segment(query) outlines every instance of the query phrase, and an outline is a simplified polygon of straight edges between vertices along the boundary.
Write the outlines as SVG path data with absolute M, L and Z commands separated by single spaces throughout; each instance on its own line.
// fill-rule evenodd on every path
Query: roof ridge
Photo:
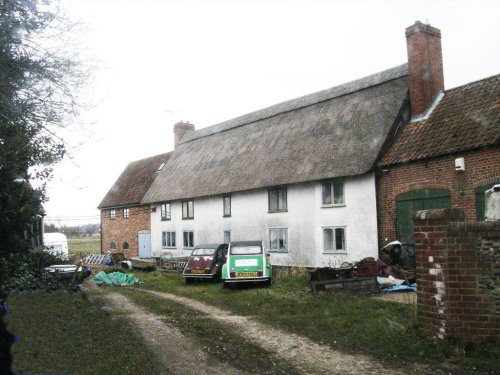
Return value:
M 130 161 L 129 164 L 135 163 L 138 162 L 142 162 L 147 160 L 152 159 L 163 156 L 167 156 L 169 154 L 173 153 L 173 151 L 171 151 L 167 152 L 158 154 L 143 158 L 135 160 Z
M 268 118 L 287 112 L 352 93 L 374 86 L 402 77 L 408 74 L 407 63 L 395 67 L 351 81 L 326 89 L 283 102 L 228 120 L 186 134 L 180 143 L 181 144 L 187 143 L 191 141 L 252 123 L 263 119 Z
M 449 89 L 444 90 L 444 92 L 445 94 L 449 92 L 457 90 L 462 89 L 468 86 L 472 86 L 476 84 L 478 84 L 482 82 L 500 78 L 500 72 L 499 74 L 495 74 L 488 77 L 466 83 L 459 86 L 454 87 Z

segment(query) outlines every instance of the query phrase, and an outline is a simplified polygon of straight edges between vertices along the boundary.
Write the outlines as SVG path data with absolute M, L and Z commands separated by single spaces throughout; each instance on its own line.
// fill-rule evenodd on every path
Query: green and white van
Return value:
M 230 242 L 227 256 L 227 260 L 222 269 L 222 278 L 225 286 L 240 283 L 257 282 L 267 286 L 271 284 L 272 280 L 272 268 L 269 259 L 269 255 L 265 251 L 262 241 L 239 241 L 237 242 Z

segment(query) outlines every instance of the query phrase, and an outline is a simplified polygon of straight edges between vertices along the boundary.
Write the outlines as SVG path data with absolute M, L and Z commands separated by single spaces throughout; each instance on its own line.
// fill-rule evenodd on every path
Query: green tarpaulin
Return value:
M 93 282 L 98 285 L 104 284 L 109 285 L 132 286 L 139 281 L 135 278 L 133 274 L 127 274 L 119 272 L 115 272 L 107 274 L 103 271 L 101 271 L 94 277 Z

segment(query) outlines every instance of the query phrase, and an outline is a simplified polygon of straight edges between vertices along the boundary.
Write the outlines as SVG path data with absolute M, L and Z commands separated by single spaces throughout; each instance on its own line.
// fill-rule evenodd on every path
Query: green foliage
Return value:
M 57 275 L 45 272 L 43 268 L 51 264 L 63 264 L 64 261 L 48 253 L 42 252 L 40 253 L 14 253 L 7 257 L 0 258 L 0 300 L 5 298 L 13 291 L 31 291 L 35 290 L 52 291 L 62 289 L 77 290 L 77 288 L 60 279 Z
M 36 214 L 40 213 L 42 203 L 45 198 L 44 184 L 50 176 L 52 164 L 61 160 L 66 152 L 64 141 L 57 136 L 58 129 L 65 126 L 72 117 L 77 114 L 79 108 L 75 99 L 78 90 L 85 77 L 74 58 L 60 49 L 71 25 L 58 15 L 57 10 L 49 1 L 27 0 L 0 0 L 0 213 L 0 256 L 16 251 L 25 251 L 28 247 L 22 240 L 25 232 Z M 37 181 L 38 188 L 34 190 L 28 181 Z

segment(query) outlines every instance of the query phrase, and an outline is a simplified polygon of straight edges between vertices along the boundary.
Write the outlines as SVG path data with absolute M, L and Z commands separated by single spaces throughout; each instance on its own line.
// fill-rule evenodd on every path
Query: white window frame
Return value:
M 161 214 L 160 215 L 161 221 L 167 221 L 171 220 L 171 204 L 172 203 L 168 202 L 160 205 L 160 210 Z
M 163 231 L 162 234 L 162 248 L 168 248 L 172 249 L 173 247 L 175 250 L 176 246 L 176 232 L 174 231 Z M 170 233 L 170 237 L 169 239 L 169 235 Z
M 329 181 L 325 181 L 321 183 L 321 207 L 342 207 L 346 205 L 345 201 L 345 180 L 341 178 L 337 179 L 334 179 Z M 335 189 L 334 187 L 335 183 L 341 183 L 342 185 L 342 202 L 335 202 Z M 328 185 L 330 190 L 330 194 L 332 201 L 332 203 L 325 203 L 324 200 L 324 190 L 326 185 Z
M 130 212 L 129 208 L 124 208 L 123 211 L 123 217 L 124 219 L 128 219 L 130 216 Z
M 328 254 L 347 254 L 347 241 L 346 237 L 347 227 L 345 226 L 326 226 L 322 227 L 322 243 L 323 253 Z M 325 249 L 325 230 L 326 230 L 328 229 L 332 230 L 332 249 L 330 250 Z M 336 230 L 339 229 L 343 230 L 343 242 L 344 248 L 342 249 L 336 249 Z
M 288 228 L 286 227 L 269 227 L 267 231 L 267 236 L 268 242 L 267 240 L 268 248 L 268 252 L 277 253 L 288 253 L 290 247 L 289 243 L 289 239 Z M 273 249 L 271 245 L 271 232 L 273 231 L 278 231 L 278 233 L 282 231 L 285 231 L 286 235 L 286 247 L 284 250 L 278 249 Z
M 268 213 L 272 213 L 287 212 L 288 210 L 288 189 L 285 185 L 284 187 L 280 187 L 272 188 L 268 189 Z M 280 208 L 280 202 L 284 203 L 284 208 L 282 205 Z M 276 206 L 275 208 L 271 207 L 275 204 Z M 282 200 L 279 200 L 281 196 Z
M 190 250 L 194 249 L 195 245 L 194 244 L 194 231 L 192 230 L 184 230 L 183 233 L 183 249 Z M 188 238 L 187 245 L 186 243 L 186 233 L 192 233 L 192 242 L 190 245 L 189 240 L 189 235 Z
M 223 198 L 223 217 L 231 217 L 231 204 L 232 199 L 231 195 L 224 195 Z
M 111 220 L 115 220 L 116 218 L 116 209 L 110 209 L 110 218 Z
M 190 200 L 186 200 L 182 201 L 182 218 L 183 220 L 187 220 L 194 219 L 194 200 L 192 199 L 188 199 Z M 185 208 L 186 206 L 186 210 Z

